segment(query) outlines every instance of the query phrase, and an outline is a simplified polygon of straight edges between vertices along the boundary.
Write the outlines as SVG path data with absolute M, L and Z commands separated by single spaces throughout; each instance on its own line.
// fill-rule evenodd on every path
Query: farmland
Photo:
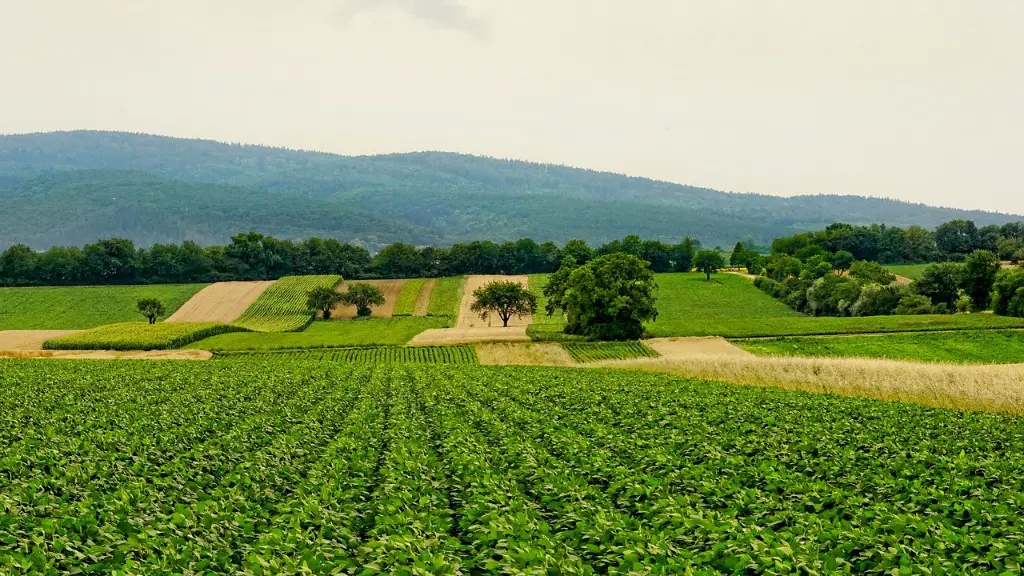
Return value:
M 415 335 L 427 329 L 445 327 L 448 321 L 444 318 L 411 317 L 376 318 L 371 318 L 330 321 L 317 321 L 301 332 L 277 333 L 236 333 L 217 336 L 196 343 L 189 347 L 214 351 L 231 350 L 261 350 L 375 346 L 394 346 L 406 344 Z
M 60 330 L 87 329 L 106 324 L 132 321 L 142 319 L 136 310 L 136 300 L 143 298 L 157 298 L 164 304 L 168 315 L 173 313 L 206 284 L 169 284 L 163 285 L 103 286 L 87 287 L 56 287 L 0 288 L 0 330 L 24 330 L 37 329 Z
M 432 292 L 427 316 L 448 318 L 452 324 L 457 320 L 465 282 L 465 277 L 448 277 L 439 279 Z
M 899 334 L 885 335 L 816 337 L 793 337 L 737 341 L 736 345 L 760 355 L 848 357 L 880 358 L 934 362 L 970 363 L 981 364 L 1024 363 L 1024 330 L 986 330 L 982 331 Z
M 333 288 L 341 281 L 340 276 L 328 275 L 318 276 L 294 276 L 281 278 L 262 293 L 259 297 L 242 315 L 234 324 L 251 330 L 265 332 L 284 332 L 302 330 L 310 322 L 310 315 L 306 308 L 306 293 L 314 288 L 321 287 Z
M 402 286 L 401 291 L 393 312 L 393 316 L 411 316 L 414 314 L 416 305 L 420 292 L 427 279 L 420 278 L 406 281 Z
M 309 360 L 324 362 L 384 363 L 443 364 L 478 364 L 474 348 L 470 346 L 408 347 L 393 347 L 384 347 L 294 350 L 271 352 L 221 352 L 217 358 L 229 359 L 250 360 L 259 356 L 271 356 L 278 358 Z
M 924 270 L 931 264 L 892 264 L 885 267 L 894 274 L 906 277 L 916 281 L 922 278 Z
M 618 360 L 651 357 L 657 357 L 658 353 L 640 342 L 569 342 L 562 345 L 575 361 L 583 363 L 607 360 Z
M 179 348 L 212 336 L 245 330 L 236 326 L 220 323 L 159 323 L 152 325 L 145 322 L 132 322 L 106 325 L 44 342 L 44 348 L 51 350 L 163 350 Z
M 343 573 L 371 566 L 379 573 L 687 573 L 896 573 L 913 566 L 934 573 L 1015 573 L 1020 571 L 1024 465 L 1024 421 L 1015 418 L 937 410 L 910 405 L 728 385 L 655 374 L 588 369 L 327 363 L 255 356 L 248 362 L 165 363 L 1 361 L 0 458 L 0 571 L 60 574 L 84 571 L 134 573 Z

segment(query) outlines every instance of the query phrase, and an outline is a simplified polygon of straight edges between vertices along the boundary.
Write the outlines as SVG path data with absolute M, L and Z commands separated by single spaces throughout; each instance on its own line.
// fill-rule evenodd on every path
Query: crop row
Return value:
M 1016 419 L 836 397 L 682 380 L 659 374 L 553 368 L 324 363 L 268 354 L 245 362 L 159 363 L 0 361 L 0 569 L 0 573 L 384 573 L 405 574 L 1018 573 L 1024 552 L 1024 422 Z
M 415 307 L 420 292 L 427 279 L 423 278 L 406 280 L 402 285 L 400 293 L 393 312 L 393 316 L 413 316 Z
M 284 358 L 300 360 L 311 360 L 321 362 L 349 362 L 435 364 L 477 364 L 478 360 L 474 348 L 470 346 L 438 346 L 436 347 L 387 347 L 292 350 L 276 352 L 225 352 L 217 355 L 222 358 L 251 358 L 260 356 L 271 355 L 275 358 Z
M 321 287 L 333 288 L 341 281 L 341 277 L 336 275 L 310 275 L 308 276 L 290 276 L 279 279 L 266 290 L 242 315 L 235 324 L 251 330 L 263 332 L 285 332 L 302 330 L 313 320 L 306 307 L 308 291 Z
M 606 360 L 620 360 L 649 357 L 658 357 L 658 353 L 649 347 L 639 342 L 568 342 L 561 344 L 577 362 L 585 363 Z
M 246 328 L 220 323 L 162 323 L 152 324 L 135 322 L 111 324 L 46 341 L 43 348 L 50 350 L 155 350 L 176 349 L 209 337 L 232 332 L 246 331 Z
M 444 317 L 454 320 L 458 317 L 461 302 L 465 285 L 465 276 L 440 278 L 433 290 L 427 316 Z

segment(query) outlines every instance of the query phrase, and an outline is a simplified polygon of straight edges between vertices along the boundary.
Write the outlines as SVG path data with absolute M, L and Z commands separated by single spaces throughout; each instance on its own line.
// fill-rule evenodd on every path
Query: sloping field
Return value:
M 302 330 L 313 320 L 306 308 L 307 293 L 314 288 L 320 287 L 333 288 L 340 282 L 341 277 L 337 275 L 310 275 L 308 276 L 289 276 L 280 279 L 262 293 L 256 301 L 234 323 L 250 330 L 265 332 L 280 332 Z
M 220 322 L 229 323 L 237 320 L 275 281 L 256 281 L 254 282 L 218 282 L 205 287 L 197 293 L 165 321 L 172 323 L 201 322 Z
M 110 323 L 135 321 L 143 319 L 136 309 L 137 300 L 144 298 L 156 298 L 164 304 L 168 314 L 173 313 L 206 285 L 202 284 L 171 284 L 163 285 L 92 286 L 0 288 L 0 330 L 71 330 L 86 329 Z
M 663 357 L 669 359 L 681 359 L 704 356 L 726 356 L 753 357 L 751 353 L 719 337 L 689 337 L 685 338 L 657 338 L 643 341 L 644 343 Z
M 385 303 L 378 307 L 371 307 L 372 317 L 385 318 L 392 317 L 405 280 L 386 279 L 388 280 L 362 280 L 352 283 L 363 283 L 375 286 L 383 292 Z M 356 307 L 339 303 L 332 310 L 331 315 L 332 319 L 349 319 L 357 317 Z M 347 290 L 348 283 L 344 283 L 337 288 L 340 293 Z
M 328 348 L 370 346 L 399 346 L 405 344 L 416 335 L 428 329 L 447 325 L 447 319 L 407 317 L 370 318 L 336 321 L 316 321 L 303 331 L 282 333 L 274 332 L 261 332 L 225 334 L 194 343 L 190 348 L 218 351 L 245 350 L 259 351 L 264 350 Z
M 438 284 L 438 279 L 426 279 L 419 291 L 415 304 L 413 314 L 415 316 L 427 316 L 429 312 L 429 308 L 432 300 L 433 293 Z
M 428 316 L 449 318 L 453 323 L 457 320 L 466 280 L 464 276 L 439 278 L 431 293 L 427 314 Z
M 502 321 L 497 315 L 491 314 L 488 320 L 482 320 L 480 316 L 470 310 L 473 300 L 473 292 L 478 289 L 494 282 L 503 281 L 514 281 L 522 285 L 524 289 L 529 289 L 528 277 L 524 275 L 516 276 L 484 275 L 472 275 L 467 277 L 460 305 L 456 327 L 461 329 L 484 328 L 502 327 Z M 508 323 L 508 327 L 526 327 L 532 322 L 532 316 L 527 315 L 523 317 L 513 316 Z
M 68 336 L 76 333 L 78 331 L 42 330 L 12 330 L 10 331 L 0 331 L 0 350 L 19 350 L 23 351 L 30 350 L 42 350 L 44 343 L 48 340 Z
M 399 295 L 393 311 L 393 316 L 410 316 L 414 315 L 418 298 L 421 290 L 426 280 L 422 278 L 417 278 L 404 281 Z
M 145 322 L 112 324 L 74 333 L 68 336 L 47 340 L 44 344 L 44 348 L 50 350 L 166 350 L 178 348 L 215 335 L 246 330 L 238 326 L 221 323 L 158 323 L 151 325 Z

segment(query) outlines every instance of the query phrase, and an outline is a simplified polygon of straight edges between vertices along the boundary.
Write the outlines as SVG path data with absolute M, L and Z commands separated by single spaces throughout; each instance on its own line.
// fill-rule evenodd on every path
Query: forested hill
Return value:
M 630 234 L 673 242 L 688 234 L 708 245 L 730 245 L 739 239 L 752 238 L 760 242 L 836 222 L 934 226 L 953 218 L 968 218 L 980 225 L 1004 223 L 1017 218 L 988 212 L 955 210 L 887 200 L 848 196 L 810 196 L 783 198 L 753 194 L 738 194 L 567 167 L 436 152 L 360 157 L 124 133 L 81 131 L 40 134 L 0 136 L 0 247 L 20 242 L 39 248 L 67 244 L 80 245 L 104 237 L 127 237 L 143 245 L 189 239 L 202 243 L 225 243 L 236 231 L 253 230 L 284 238 L 329 237 L 375 246 L 396 241 L 439 245 L 479 239 L 506 240 L 523 237 L 561 242 L 576 237 L 596 244 Z

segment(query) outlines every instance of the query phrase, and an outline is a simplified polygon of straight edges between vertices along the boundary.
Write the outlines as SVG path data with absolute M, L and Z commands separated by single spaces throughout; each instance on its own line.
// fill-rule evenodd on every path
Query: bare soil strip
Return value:
M 8 331 L 0 331 L 0 351 L 18 351 L 43 350 L 43 344 L 46 340 L 67 336 L 79 332 L 78 330 L 10 330 Z
M 502 327 L 502 320 L 492 313 L 486 321 L 481 319 L 479 315 L 470 310 L 473 300 L 473 292 L 477 289 L 498 281 L 515 281 L 522 285 L 523 289 L 528 289 L 528 277 L 524 275 L 516 276 L 486 275 L 473 275 L 467 277 L 466 283 L 460 306 L 460 310 L 456 327 L 462 329 L 485 328 Z M 525 316 L 521 318 L 515 316 L 509 320 L 509 327 L 525 327 L 532 323 L 532 316 Z
M 387 280 L 369 280 L 355 281 L 351 283 L 365 283 L 378 287 L 384 294 L 385 302 L 381 307 L 371 307 L 373 317 L 389 318 L 393 316 L 393 312 L 405 280 L 399 279 L 389 279 Z M 339 304 L 332 309 L 331 319 L 349 319 L 357 317 L 355 306 Z M 348 283 L 343 283 L 338 288 L 339 293 L 347 291 Z
M 757 278 L 757 276 L 752 274 L 735 270 L 725 270 L 724 273 L 732 274 L 744 277 L 753 280 Z
M 220 322 L 229 323 L 238 319 L 249 307 L 275 281 L 257 281 L 253 282 L 220 282 L 209 285 L 201 290 L 165 321 L 173 323 L 198 322 Z
M 485 365 L 555 366 L 566 366 L 575 365 L 576 363 L 565 348 L 556 343 L 486 343 L 475 346 L 480 364 Z
M 409 343 L 410 346 L 427 346 L 461 344 L 488 342 L 530 342 L 531 338 L 526 333 L 526 326 L 518 326 L 505 328 L 500 327 L 428 329 L 414 337 Z
M 431 299 L 434 289 L 438 283 L 438 279 L 428 279 L 422 285 L 418 295 L 414 309 L 413 316 L 427 316 Z
M 213 356 L 211 352 L 200 350 L 133 351 L 97 351 L 87 350 L 83 351 L 67 350 L 54 351 L 32 350 L 13 351 L 9 350 L 0 350 L 0 358 L 43 359 L 70 359 L 93 360 L 190 360 L 195 361 L 208 360 Z
M 722 356 L 753 357 L 753 354 L 734 345 L 723 338 L 717 337 L 680 337 L 676 338 L 658 338 L 641 341 L 646 345 L 653 349 L 666 359 L 681 359 L 704 356 Z

